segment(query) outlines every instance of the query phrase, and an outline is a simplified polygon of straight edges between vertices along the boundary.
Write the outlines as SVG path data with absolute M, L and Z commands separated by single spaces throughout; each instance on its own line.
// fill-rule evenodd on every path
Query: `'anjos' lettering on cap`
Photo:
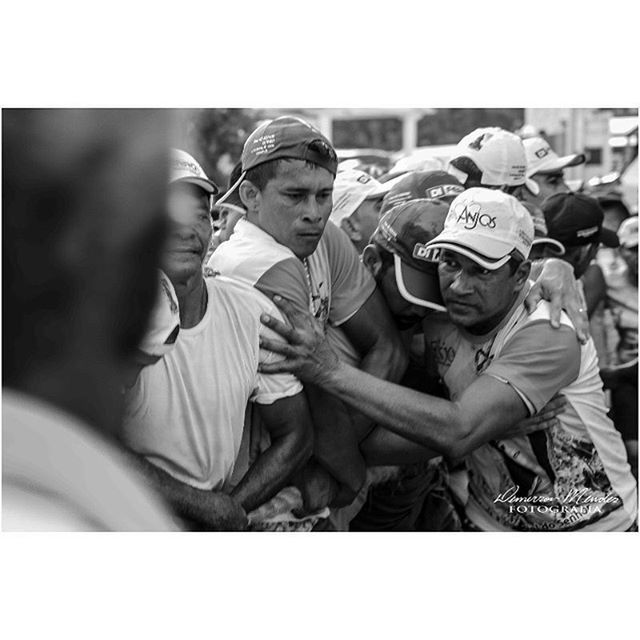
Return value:
M 483 227 L 492 229 L 496 227 L 496 218 L 489 215 L 481 213 L 481 206 L 477 203 L 460 203 L 455 207 L 456 223 L 464 222 L 464 229 L 470 230 L 475 229 L 478 224 Z

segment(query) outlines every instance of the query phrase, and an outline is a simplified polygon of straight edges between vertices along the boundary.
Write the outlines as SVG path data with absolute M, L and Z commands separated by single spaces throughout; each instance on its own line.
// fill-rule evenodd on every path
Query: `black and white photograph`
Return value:
M 0 79 L 2 242 L 2 378 L 0 546 L 0 634 L 12 640 L 225 637 L 276 637 L 398 639 L 421 637 L 510 639 L 627 638 L 637 626 L 638 516 L 638 131 L 640 99 L 631 1 L 596 5 L 539 1 L 438 4 L 273 0 L 263 3 L 95 3 L 35 1 L 1 8 Z
M 5 530 L 369 531 L 483 531 L 498 532 L 637 531 L 637 381 L 638 109 L 217 109 L 181 110 L 7 110 L 3 111 L 4 193 L 3 526 Z

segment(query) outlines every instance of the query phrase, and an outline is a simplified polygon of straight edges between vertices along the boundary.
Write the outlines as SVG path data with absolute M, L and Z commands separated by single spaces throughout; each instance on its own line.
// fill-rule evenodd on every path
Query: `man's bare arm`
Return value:
M 232 491 L 230 495 L 239 502 L 247 513 L 258 507 L 275 495 L 290 480 L 292 475 L 307 461 L 311 454 L 313 433 L 310 414 L 305 394 L 301 392 L 291 397 L 281 399 L 269 405 L 256 404 L 262 421 L 270 435 L 271 441 L 270 447 L 258 457 L 242 479 Z
M 212 530 L 241 530 L 246 528 L 247 522 L 246 514 L 239 502 L 228 495 L 221 492 L 197 489 L 178 480 L 163 470 L 151 463 L 142 456 L 129 452 L 135 461 L 136 465 L 147 479 L 179 516 L 201 523 L 205 527 Z

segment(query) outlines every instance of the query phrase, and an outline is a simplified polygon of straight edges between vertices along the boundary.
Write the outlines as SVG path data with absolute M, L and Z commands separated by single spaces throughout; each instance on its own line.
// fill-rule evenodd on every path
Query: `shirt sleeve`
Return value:
M 267 405 L 285 397 L 290 397 L 302 392 L 303 386 L 297 378 L 290 373 L 270 374 L 263 374 L 257 371 L 255 382 L 255 388 L 250 400 L 259 404 Z M 280 361 L 285 357 L 267 350 L 260 349 L 258 358 L 259 364 L 266 364 Z M 279 310 L 270 300 L 264 299 L 262 310 L 280 320 L 285 321 Z M 276 340 L 282 340 L 282 338 L 268 327 L 260 325 L 259 335 Z
M 277 294 L 292 302 L 295 308 L 301 311 L 309 311 L 309 291 L 303 265 L 297 258 L 289 258 L 279 262 L 271 267 L 255 282 L 254 287 L 270 300 Z
M 329 320 L 334 327 L 342 324 L 351 318 L 374 292 L 376 286 L 374 279 L 362 263 L 354 247 L 346 234 L 329 221 L 325 228 L 326 243 L 331 274 L 331 304 L 329 314 Z
M 574 330 L 566 326 L 554 329 L 547 320 L 539 320 L 529 324 L 515 334 L 505 345 L 499 356 L 492 362 L 484 373 L 512 386 L 525 403 L 531 414 L 539 412 L 553 396 L 576 379 L 580 371 L 581 351 Z

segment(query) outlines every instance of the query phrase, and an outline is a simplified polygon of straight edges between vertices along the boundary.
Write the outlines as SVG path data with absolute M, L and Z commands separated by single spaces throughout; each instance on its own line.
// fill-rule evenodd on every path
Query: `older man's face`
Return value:
M 212 220 L 209 207 L 209 197 L 200 187 L 186 182 L 179 182 L 170 186 L 169 192 L 168 205 L 170 224 L 169 236 L 165 245 L 162 260 L 163 269 L 172 282 L 182 279 L 191 277 L 201 271 L 203 262 L 210 242 L 212 231 Z

